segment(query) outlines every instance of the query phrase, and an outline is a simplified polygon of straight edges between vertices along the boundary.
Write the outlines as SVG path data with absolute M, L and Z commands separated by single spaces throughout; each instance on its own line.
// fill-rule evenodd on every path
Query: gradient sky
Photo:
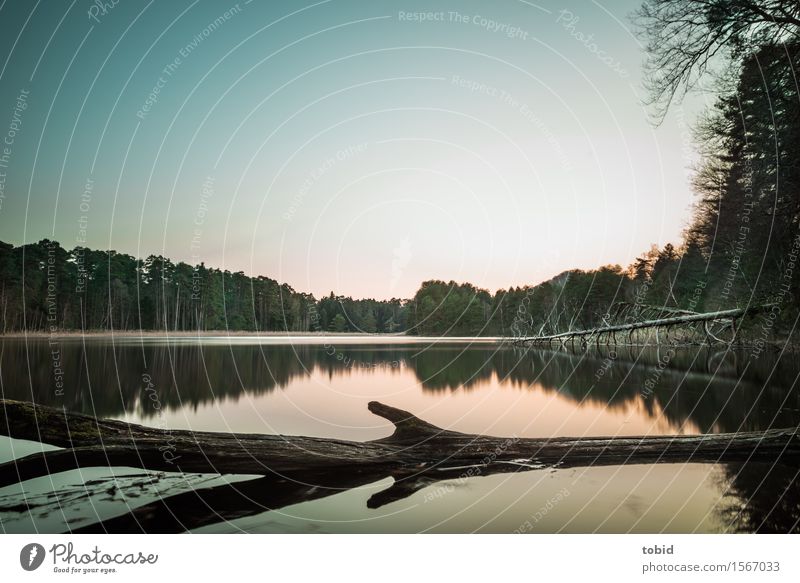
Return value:
M 468 281 L 491 290 L 539 282 L 565 270 L 629 263 L 652 243 L 678 242 L 692 203 L 687 170 L 693 159 L 688 126 L 704 103 L 699 97 L 675 109 L 658 129 L 648 123 L 640 72 L 643 54 L 628 19 L 639 0 L 546 2 L 401 2 L 143 1 L 123 0 L 104 11 L 88 0 L 6 0 L 0 6 L 0 138 L 5 141 L 7 168 L 0 167 L 0 240 L 19 244 L 52 237 L 71 249 L 86 235 L 86 245 L 144 256 L 150 254 L 272 277 L 318 296 L 331 292 L 362 297 L 410 297 L 425 279 Z M 410 12 L 436 12 L 435 20 L 413 21 Z M 25 111 L 18 107 L 18 95 L 27 91 Z

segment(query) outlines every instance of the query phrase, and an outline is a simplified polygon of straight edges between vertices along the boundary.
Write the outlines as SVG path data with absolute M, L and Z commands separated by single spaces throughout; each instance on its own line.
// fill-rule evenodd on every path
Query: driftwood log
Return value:
M 368 405 L 371 412 L 392 422 L 396 429 L 390 437 L 367 442 L 358 442 L 297 436 L 237 434 L 163 430 L 88 416 L 25 402 L 0 400 L 0 435 L 50 444 L 63 449 L 34 454 L 0 465 L 0 487 L 59 472 L 85 467 L 130 467 L 169 472 L 259 475 L 263 478 L 175 495 L 81 530 L 85 532 L 177 532 L 325 496 L 392 476 L 395 484 L 371 497 L 367 505 L 374 508 L 396 501 L 441 480 L 543 468 L 612 465 L 633 463 L 766 461 L 796 464 L 800 459 L 800 439 L 797 428 L 722 434 L 595 438 L 505 438 L 462 433 L 441 429 L 406 412 L 377 402 Z

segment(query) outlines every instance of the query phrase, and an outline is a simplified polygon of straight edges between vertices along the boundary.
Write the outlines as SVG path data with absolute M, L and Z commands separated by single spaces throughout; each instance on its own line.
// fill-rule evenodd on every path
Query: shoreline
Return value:
M 490 336 L 417 336 L 404 333 L 329 332 L 301 331 L 240 331 L 220 330 L 186 331 L 125 330 L 119 331 L 96 330 L 90 331 L 62 330 L 53 332 L 39 331 L 0 333 L 0 340 L 47 340 L 110 339 L 118 338 L 127 340 L 136 339 L 148 340 L 201 339 L 249 339 L 269 339 L 326 338 L 343 341 L 359 339 L 381 341 L 389 339 L 402 339 L 412 343 L 425 342 L 461 342 L 466 341 L 482 343 L 514 342 L 514 337 Z M 779 347 L 788 352 L 800 352 L 800 342 L 792 342 L 790 338 L 765 340 L 764 345 L 774 349 Z M 742 343 L 729 348 L 743 350 L 753 349 L 754 345 L 751 339 L 744 338 Z M 701 344 L 689 343 L 674 345 L 660 345 L 683 348 L 705 346 Z M 645 346 L 640 344 L 619 344 L 602 345 L 606 347 Z M 545 344 L 538 345 L 530 343 L 525 345 L 529 348 L 548 348 Z
M 90 331 L 62 330 L 51 332 L 36 330 L 38 331 L 0 333 L 0 339 L 51 338 L 70 338 L 93 337 L 101 338 L 120 337 L 147 338 L 188 338 L 229 336 L 234 337 L 246 336 L 251 337 L 334 337 L 411 337 L 402 332 L 398 334 L 351 332 L 321 332 L 263 331 L 259 332 L 253 331 L 210 330 L 196 331 L 175 331 L 171 332 L 150 330 Z
M 395 341 L 411 343 L 430 343 L 449 342 L 492 343 L 505 342 L 506 338 L 489 336 L 481 337 L 450 337 L 415 336 L 402 333 L 398 334 L 345 332 L 280 332 L 276 331 L 264 332 L 234 331 L 221 330 L 164 332 L 160 331 L 134 331 L 128 330 L 119 332 L 99 331 L 61 331 L 52 333 L 39 331 L 25 333 L 19 332 L 0 334 L 0 340 L 23 340 L 48 341 L 52 344 L 62 341 L 75 341 L 83 339 L 100 340 L 143 341 L 202 340 L 229 340 L 233 342 L 253 340 L 267 341 L 294 340 L 323 340 L 335 344 L 366 342 L 385 343 Z

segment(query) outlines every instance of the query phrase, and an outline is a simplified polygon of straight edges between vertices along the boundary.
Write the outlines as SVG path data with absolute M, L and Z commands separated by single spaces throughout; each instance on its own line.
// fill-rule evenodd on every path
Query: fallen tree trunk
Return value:
M 333 472 L 372 473 L 377 469 L 391 471 L 437 467 L 555 465 L 567 466 L 610 465 L 625 463 L 745 461 L 756 455 L 759 460 L 800 457 L 800 445 L 796 428 L 742 433 L 668 436 L 519 439 L 467 434 L 442 429 L 419 419 L 410 413 L 375 402 L 368 403 L 369 410 L 395 424 L 395 432 L 387 438 L 366 442 L 360 442 L 296 436 L 218 433 L 162 430 L 111 420 L 99 420 L 92 417 L 24 402 L 0 401 L 4 411 L 0 423 L 0 433 L 11 437 L 38 441 L 65 448 L 36 454 L 0 465 L 0 486 L 69 469 L 96 466 L 128 466 L 152 470 L 225 474 L 300 475 L 306 478 Z
M 551 467 L 572 467 L 635 463 L 764 461 L 794 463 L 800 460 L 800 441 L 795 428 L 730 434 L 631 437 L 518 439 L 467 434 L 441 429 L 407 412 L 372 401 L 369 410 L 393 423 L 396 431 L 389 437 L 364 443 L 297 436 L 234 434 L 161 430 L 59 410 L 30 403 L 1 400 L 0 434 L 21 439 L 34 440 L 65 448 L 28 456 L 0 465 L 0 487 L 75 468 L 120 466 L 185 473 L 257 474 L 262 478 L 173 495 L 74 532 L 178 532 L 326 496 L 392 476 L 395 484 L 371 497 L 367 505 L 375 508 L 406 497 L 438 481 Z
M 665 328 L 682 325 L 712 322 L 722 320 L 734 321 L 739 318 L 771 308 L 771 304 L 765 305 L 703 313 L 693 313 L 652 320 L 646 320 L 624 324 L 606 326 L 583 330 L 569 331 L 547 336 L 522 337 L 515 340 L 520 342 L 539 343 L 558 341 L 564 342 L 573 339 L 589 337 L 598 337 L 604 334 L 613 334 L 617 332 L 633 332 L 637 330 Z

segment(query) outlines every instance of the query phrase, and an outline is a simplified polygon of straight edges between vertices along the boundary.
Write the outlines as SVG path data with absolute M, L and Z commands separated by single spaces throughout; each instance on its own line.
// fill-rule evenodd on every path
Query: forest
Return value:
M 765 303 L 775 304 L 769 316 L 770 334 L 788 334 L 794 327 L 800 306 L 796 264 L 800 248 L 800 161 L 800 84 L 797 73 L 800 57 L 800 2 L 783 0 L 646 0 L 635 19 L 646 50 L 647 87 L 656 125 L 664 119 L 671 105 L 702 81 L 712 83 L 717 102 L 695 127 L 695 140 L 702 159 L 692 173 L 697 201 L 681 242 L 648 249 L 629 266 L 609 265 L 590 271 L 570 270 L 540 284 L 490 292 L 466 283 L 426 281 L 411 299 L 361 300 L 333 295 L 318 299 L 267 277 L 247 275 L 150 256 L 142 260 L 122 253 L 77 247 L 69 252 L 50 239 L 22 246 L 0 243 L 0 305 L 3 331 L 34 330 L 219 330 L 400 333 L 441 336 L 550 334 L 638 318 L 649 308 L 709 311 Z
M 378 301 L 369 299 L 358 300 L 332 295 L 319 300 L 267 277 L 250 277 L 242 273 L 188 264 L 153 255 L 141 260 L 127 254 L 77 247 L 68 251 L 55 241 L 44 240 L 19 247 L 0 241 L 0 305 L 3 332 L 75 330 L 95 331 L 126 330 L 196 331 L 215 330 L 243 331 L 344 332 L 388 333 L 402 331 L 405 325 L 401 300 Z

